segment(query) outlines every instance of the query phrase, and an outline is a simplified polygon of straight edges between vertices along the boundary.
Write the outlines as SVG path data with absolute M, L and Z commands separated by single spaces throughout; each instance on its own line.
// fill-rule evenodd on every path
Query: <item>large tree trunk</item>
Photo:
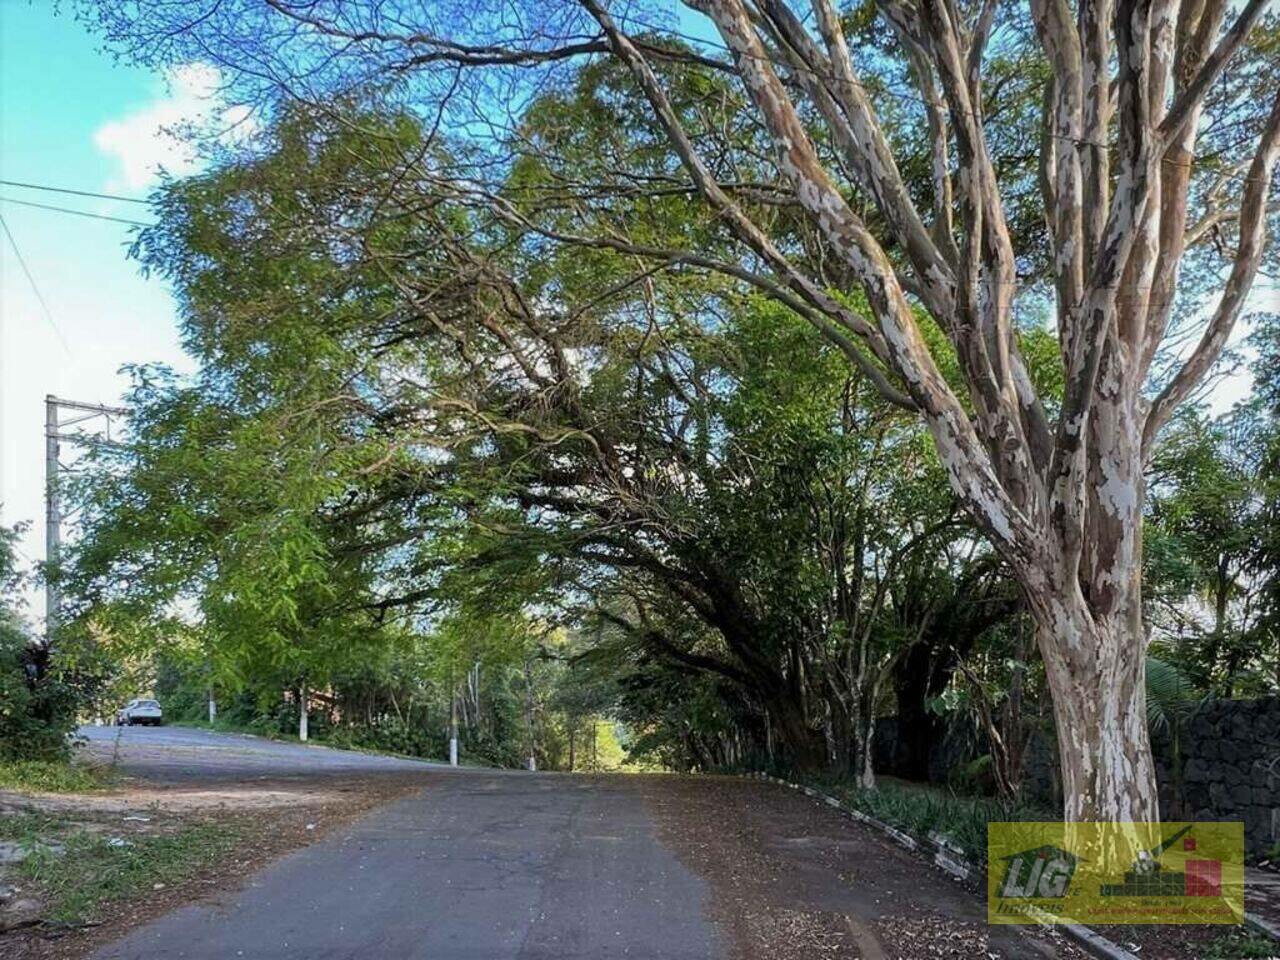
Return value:
M 1146 717 L 1145 678 L 1145 639 L 1139 618 L 1129 615 L 1100 615 L 1096 604 L 1086 604 L 1080 589 L 1061 584 L 1056 590 L 1028 597 L 1052 698 L 1063 782 L 1064 819 L 1076 821 L 1153 821 L 1159 819 L 1156 778 Z M 1136 573 L 1120 592 L 1126 595 L 1122 610 L 1140 603 Z
M 784 689 L 765 699 L 765 706 L 770 718 L 770 729 L 783 747 L 786 763 L 798 770 L 807 771 L 822 769 L 825 765 L 825 751 L 822 735 L 810 725 L 801 704 Z

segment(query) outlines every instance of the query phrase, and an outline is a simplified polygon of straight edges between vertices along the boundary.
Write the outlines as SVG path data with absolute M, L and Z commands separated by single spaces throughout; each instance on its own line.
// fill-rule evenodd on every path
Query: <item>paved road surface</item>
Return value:
M 1083 956 L 1058 942 L 1024 941 L 1014 928 L 987 929 L 979 901 L 925 864 L 858 824 L 793 792 L 772 785 L 725 778 L 586 776 L 462 769 L 177 728 L 127 729 L 118 743 L 122 764 L 131 775 L 177 783 L 316 775 L 421 770 L 421 789 L 288 855 L 213 897 L 165 915 L 92 954 L 94 960 L 558 960 L 635 957 L 647 960 L 807 960 L 811 958 L 1064 960 Z M 117 751 L 116 730 L 88 729 L 89 750 L 98 755 Z
M 82 749 L 97 760 L 115 760 L 124 774 L 162 782 L 215 782 L 265 778 L 287 778 L 291 776 L 344 775 L 390 771 L 411 771 L 447 765 L 320 747 L 316 745 L 277 741 L 251 736 L 172 726 L 82 727 L 77 731 L 87 742 Z
M 633 957 L 702 960 L 719 955 L 717 936 L 704 916 L 705 886 L 657 841 L 644 807 L 625 778 L 602 781 L 564 776 L 519 776 L 474 772 L 436 777 L 422 794 L 384 808 L 348 829 L 285 857 L 256 876 L 246 888 L 170 914 L 94 954 L 101 960 L 225 960 L 238 957 L 313 960 L 332 958 L 470 960 Z

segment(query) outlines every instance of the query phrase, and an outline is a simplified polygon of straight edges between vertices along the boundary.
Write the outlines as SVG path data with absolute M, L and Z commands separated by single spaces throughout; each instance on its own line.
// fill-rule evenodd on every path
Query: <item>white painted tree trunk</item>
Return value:
M 526 712 L 528 747 L 527 769 L 531 772 L 536 772 L 537 767 L 536 760 L 536 747 L 534 707 L 534 694 L 530 661 L 526 660 L 524 667 L 526 686 Z
M 864 789 L 873 789 L 877 786 L 873 760 L 873 741 L 875 725 L 874 715 L 867 719 L 863 728 L 859 733 L 857 780 L 858 786 Z
M 207 707 L 208 713 L 208 720 L 211 724 L 216 721 L 217 713 L 217 705 L 214 692 L 211 686 L 208 691 Z
M 458 727 L 456 690 L 450 700 L 449 750 L 449 762 L 451 766 L 458 766 Z
M 299 719 L 298 736 L 300 741 L 306 742 L 308 739 L 308 726 L 309 722 L 308 711 L 308 705 L 307 688 L 304 683 L 299 690 Z

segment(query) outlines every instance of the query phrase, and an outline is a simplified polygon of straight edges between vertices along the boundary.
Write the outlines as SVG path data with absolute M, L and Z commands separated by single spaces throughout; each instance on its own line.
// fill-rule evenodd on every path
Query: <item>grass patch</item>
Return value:
M 104 769 L 84 764 L 58 761 L 25 760 L 0 762 L 0 789 L 34 792 L 67 793 L 83 793 L 103 789 L 110 785 L 110 778 Z
M 851 783 L 837 780 L 813 784 L 853 808 L 900 829 L 922 837 L 933 831 L 944 835 L 957 845 L 971 861 L 981 863 L 985 861 L 987 846 L 987 824 L 994 822 L 1056 819 L 1052 813 L 1030 805 L 1003 802 L 994 798 L 963 796 L 941 789 L 924 785 L 902 786 L 886 782 L 872 790 L 862 789 Z
M 17 871 L 37 886 L 48 907 L 47 919 L 55 923 L 73 925 L 96 918 L 101 907 L 118 900 L 152 891 L 157 884 L 171 885 L 186 879 L 225 856 L 235 845 L 242 832 L 234 823 L 214 822 L 190 825 L 168 834 L 132 834 L 123 839 L 79 828 L 59 837 L 57 822 L 37 815 L 19 819 L 26 821 L 6 828 L 28 852 Z

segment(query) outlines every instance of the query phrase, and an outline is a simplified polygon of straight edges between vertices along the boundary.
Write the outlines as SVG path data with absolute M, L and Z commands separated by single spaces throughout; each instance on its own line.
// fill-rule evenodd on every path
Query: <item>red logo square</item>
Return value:
M 1199 897 L 1221 897 L 1221 862 L 1214 860 L 1188 860 L 1185 865 L 1185 895 Z

